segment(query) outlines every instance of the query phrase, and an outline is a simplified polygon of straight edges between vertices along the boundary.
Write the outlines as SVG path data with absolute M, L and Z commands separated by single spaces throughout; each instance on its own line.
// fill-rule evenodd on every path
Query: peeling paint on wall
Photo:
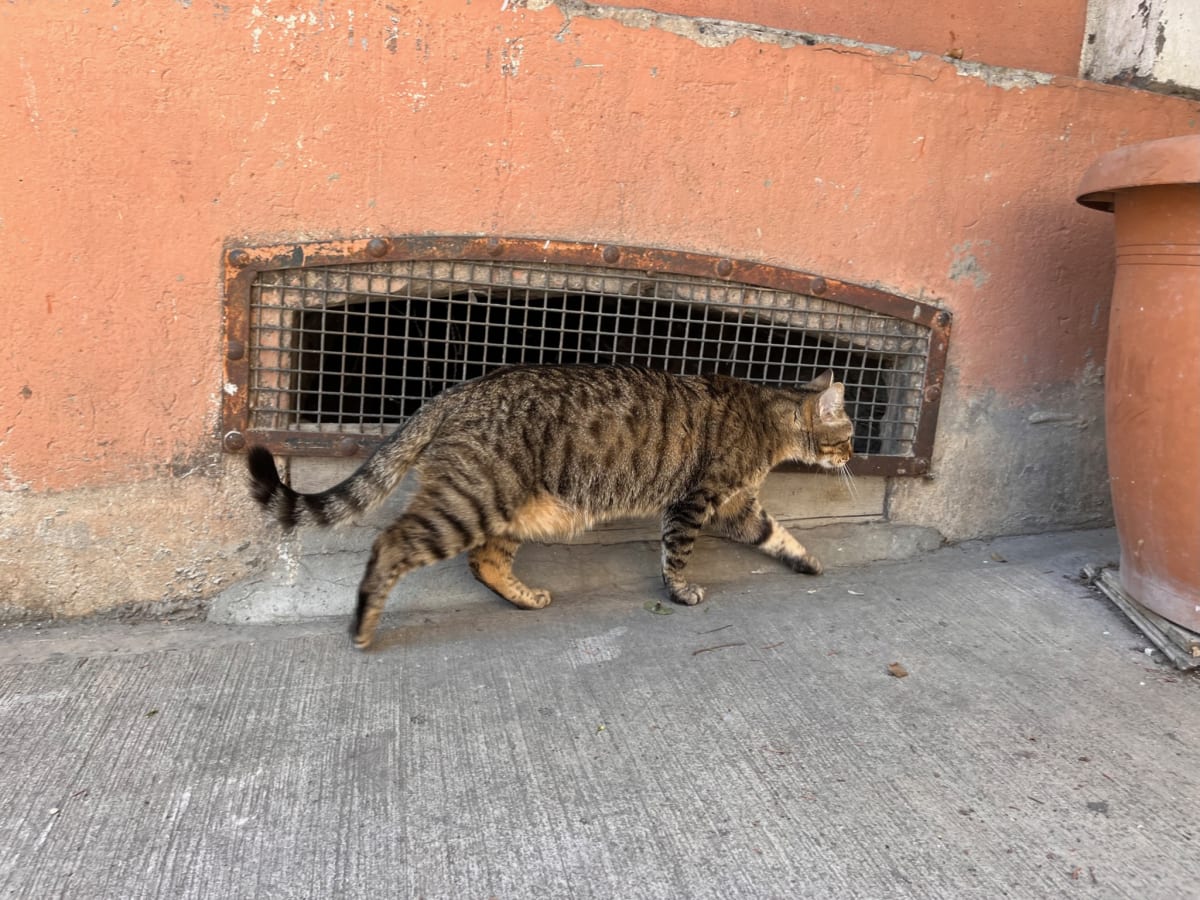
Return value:
M 254 4 L 249 11 L 249 30 L 252 40 L 252 52 L 262 52 L 264 40 L 280 43 L 286 41 L 289 50 L 295 50 L 302 41 L 314 35 L 331 32 L 344 33 L 344 40 L 348 45 L 368 52 L 374 25 L 371 19 L 370 3 L 367 10 L 356 10 L 351 7 L 343 10 L 320 3 L 316 9 L 275 13 L 271 10 L 272 0 L 261 0 L 261 4 Z M 393 50 L 401 34 L 399 18 L 390 6 L 388 20 L 380 29 L 381 39 L 386 47 Z
M 520 67 L 524 46 L 521 38 L 506 38 L 501 49 L 500 71 L 504 77 L 515 78 L 519 75 Z

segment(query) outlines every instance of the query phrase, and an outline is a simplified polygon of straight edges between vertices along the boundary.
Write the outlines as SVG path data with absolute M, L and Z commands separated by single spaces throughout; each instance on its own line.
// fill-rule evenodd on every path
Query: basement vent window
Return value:
M 846 385 L 847 410 L 857 425 L 853 470 L 861 474 L 926 474 L 928 469 L 949 331 L 949 315 L 927 304 L 793 270 L 677 252 L 517 239 L 447 238 L 375 240 L 232 250 L 227 254 L 226 383 L 223 414 L 224 445 L 232 451 L 259 442 L 282 454 L 355 455 L 364 453 L 445 388 L 512 364 L 634 364 L 683 374 L 720 373 L 769 385 L 799 385 L 830 367 Z

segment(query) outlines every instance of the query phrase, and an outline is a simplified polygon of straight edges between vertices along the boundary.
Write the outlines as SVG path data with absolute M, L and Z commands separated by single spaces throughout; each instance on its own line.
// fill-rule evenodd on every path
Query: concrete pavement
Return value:
M 738 547 L 723 551 L 737 577 L 711 584 L 707 604 L 662 615 L 648 583 L 561 596 L 543 612 L 522 612 L 485 593 L 452 609 L 390 608 L 376 651 L 351 651 L 344 617 L 294 625 L 88 624 L 10 627 L 0 633 L 0 894 L 21 898 L 260 897 L 1105 897 L 1174 898 L 1200 895 L 1200 680 L 1160 664 L 1118 612 L 1074 578 L 1083 563 L 1109 562 L 1116 550 L 1112 532 L 1087 532 L 962 545 L 903 561 L 837 569 L 817 580 L 797 576 Z

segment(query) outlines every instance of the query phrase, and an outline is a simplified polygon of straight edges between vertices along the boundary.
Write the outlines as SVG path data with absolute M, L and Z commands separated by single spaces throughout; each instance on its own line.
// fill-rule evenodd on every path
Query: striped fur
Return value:
M 376 539 L 359 592 L 351 636 L 357 647 L 369 646 L 390 590 L 404 573 L 466 551 L 475 577 L 520 608 L 543 608 L 551 595 L 524 585 L 512 574 L 512 560 L 521 542 L 575 533 L 617 517 L 656 515 L 662 520 L 662 577 L 672 600 L 691 605 L 703 600 L 703 590 L 683 577 L 698 531 L 708 523 L 728 538 L 756 546 L 800 572 L 819 574 L 822 564 L 771 517 L 760 505 L 757 492 L 770 469 L 785 461 L 800 461 L 837 469 L 850 459 L 853 427 L 843 409 L 843 386 L 829 372 L 800 390 L 765 388 L 717 375 L 684 377 L 634 367 L 511 367 L 452 388 L 428 403 L 345 481 L 320 493 L 301 494 L 282 483 L 269 450 L 252 447 L 249 460 L 253 497 L 284 526 L 337 524 L 370 509 L 393 491 L 411 468 L 420 484 L 403 515 Z

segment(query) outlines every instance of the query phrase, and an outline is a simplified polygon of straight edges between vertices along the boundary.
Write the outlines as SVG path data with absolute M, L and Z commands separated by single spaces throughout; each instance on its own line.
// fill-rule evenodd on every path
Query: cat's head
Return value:
M 801 461 L 830 469 L 838 469 L 846 465 L 853 455 L 852 446 L 854 427 L 844 408 L 844 383 L 834 381 L 833 371 L 829 370 L 799 389 L 804 397 L 796 415 L 801 434 Z

